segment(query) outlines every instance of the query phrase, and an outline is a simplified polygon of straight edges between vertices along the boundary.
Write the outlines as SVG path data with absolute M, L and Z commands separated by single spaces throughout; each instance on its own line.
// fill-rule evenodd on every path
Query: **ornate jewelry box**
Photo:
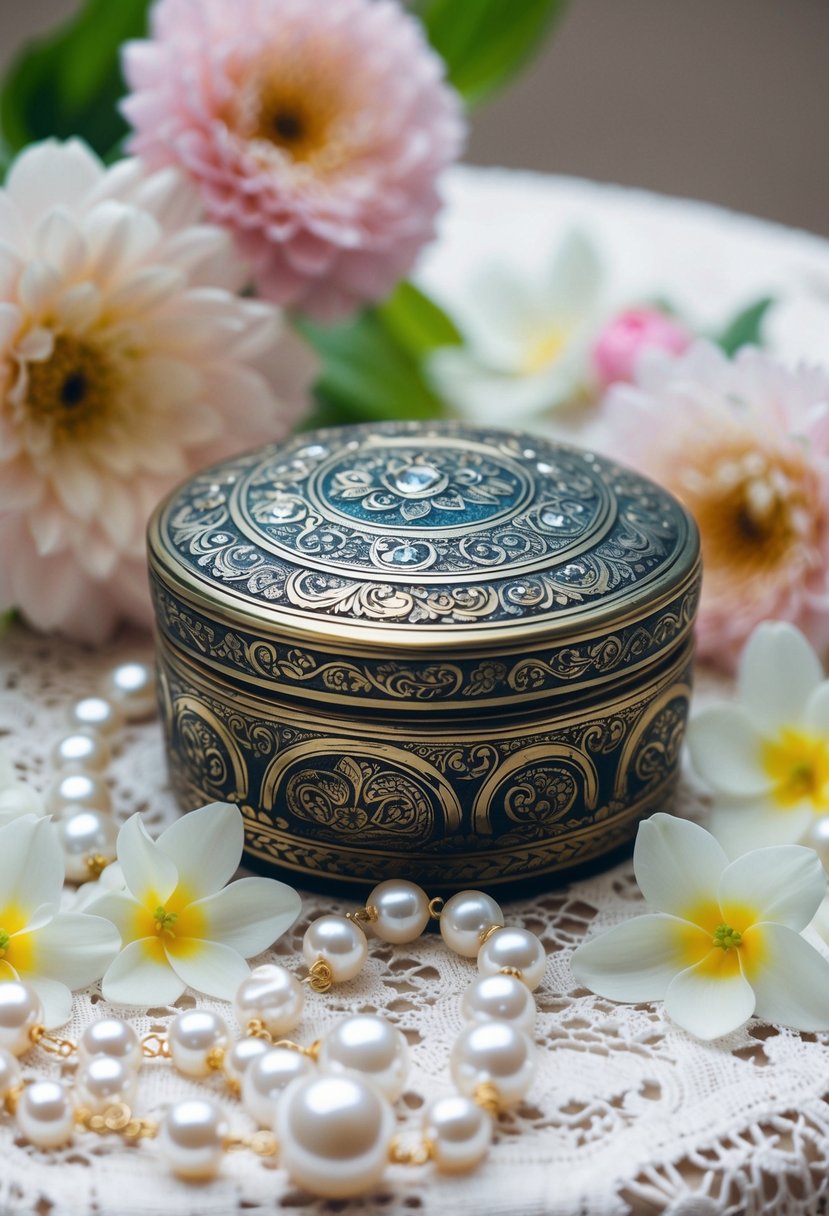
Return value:
M 160 505 L 149 526 L 149 560 L 156 613 L 160 693 L 173 784 L 184 808 L 219 799 L 237 802 L 244 812 L 250 864 L 361 884 L 402 874 L 435 889 L 513 883 L 591 863 L 631 840 L 640 818 L 671 803 L 690 691 L 693 623 L 701 579 L 696 526 L 675 499 L 651 482 L 596 455 L 531 436 L 446 423 L 388 424 L 319 430 L 233 459 L 197 475 Z

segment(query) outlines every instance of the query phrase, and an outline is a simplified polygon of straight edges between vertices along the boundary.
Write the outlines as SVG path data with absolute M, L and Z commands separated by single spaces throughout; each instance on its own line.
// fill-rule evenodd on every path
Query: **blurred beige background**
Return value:
M 829 69 L 829 0 L 572 0 L 555 36 L 521 80 L 475 117 L 467 160 L 520 166 L 642 186 L 672 194 L 698 197 L 829 235 Z M 0 63 L 5 62 L 28 37 L 73 11 L 78 0 L 0 0 Z M 519 7 L 523 0 L 501 0 Z

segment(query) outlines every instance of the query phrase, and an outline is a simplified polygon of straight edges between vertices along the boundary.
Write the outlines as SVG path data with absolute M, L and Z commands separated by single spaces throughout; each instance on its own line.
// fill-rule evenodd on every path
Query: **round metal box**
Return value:
M 161 697 L 172 779 L 183 808 L 220 798 L 237 802 L 244 811 L 248 860 L 313 877 L 365 883 L 402 874 L 438 889 L 513 883 L 592 862 L 630 840 L 641 817 L 671 804 L 690 689 L 693 624 L 700 580 L 698 535 L 686 510 L 657 485 L 592 453 L 509 432 L 454 424 L 386 424 L 314 431 L 233 459 L 197 475 L 160 505 L 149 527 L 149 555 L 157 624 Z

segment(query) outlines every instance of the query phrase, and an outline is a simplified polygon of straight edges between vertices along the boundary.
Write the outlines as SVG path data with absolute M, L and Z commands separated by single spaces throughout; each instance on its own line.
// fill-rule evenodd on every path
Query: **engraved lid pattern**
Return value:
M 394 626 L 396 641 L 416 645 L 439 630 L 461 645 L 480 643 L 487 635 L 546 622 L 552 632 L 597 613 L 620 618 L 680 583 L 697 564 L 698 548 L 694 525 L 676 501 L 653 483 L 596 455 L 531 436 L 451 424 L 389 423 L 318 431 L 239 457 L 202 473 L 175 492 L 156 516 L 150 532 L 151 561 L 164 582 L 168 571 L 195 601 L 220 608 L 225 617 L 266 619 L 277 629 L 382 642 Z

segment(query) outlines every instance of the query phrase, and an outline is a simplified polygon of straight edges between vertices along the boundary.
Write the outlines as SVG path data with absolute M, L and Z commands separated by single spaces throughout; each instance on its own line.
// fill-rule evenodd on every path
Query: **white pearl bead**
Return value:
M 12 1053 L 4 1049 L 0 1049 L 0 1106 L 2 1106 L 2 1098 L 16 1087 L 20 1082 L 21 1070 L 16 1058 Z
M 230 1085 L 237 1093 L 241 1091 L 244 1077 L 251 1064 L 257 1059 L 271 1050 L 269 1043 L 265 1039 L 247 1037 L 236 1041 L 225 1054 L 223 1061 L 223 1068 L 226 1079 Z
M 68 881 L 79 883 L 92 880 L 95 876 L 90 867 L 91 859 L 102 856 L 110 862 L 114 856 L 117 828 L 111 817 L 104 813 L 91 809 L 71 810 L 56 821 L 55 825 L 65 864 L 65 876 Z
M 277 1102 L 287 1087 L 298 1078 L 308 1077 L 315 1072 L 315 1066 L 310 1058 L 295 1050 L 281 1047 L 272 1048 L 252 1062 L 246 1071 L 242 1083 L 242 1101 L 245 1111 L 262 1127 L 273 1127 Z
M 331 967 L 333 983 L 345 982 L 354 978 L 364 966 L 368 951 L 366 936 L 358 925 L 341 916 L 328 914 L 316 919 L 307 929 L 303 939 L 303 954 L 306 965 L 310 968 L 320 957 Z
M 210 1100 L 190 1099 L 175 1103 L 165 1112 L 160 1125 L 158 1137 L 159 1150 L 171 1171 L 178 1177 L 192 1180 L 213 1178 L 219 1170 L 223 1152 L 223 1143 L 228 1133 L 228 1125 L 221 1109 Z
M 227 1025 L 219 1015 L 207 1009 L 195 1009 L 178 1014 L 169 1026 L 168 1041 L 172 1060 L 177 1069 L 186 1075 L 194 1077 L 203 1077 L 212 1072 L 207 1056 L 214 1050 L 226 1050 L 230 1037 Z
M 408 1046 L 402 1032 L 379 1016 L 358 1014 L 347 1018 L 337 1024 L 324 1038 L 318 1059 L 319 1067 L 327 1073 L 336 1074 L 358 1072 L 373 1083 L 389 1101 L 394 1102 L 402 1093 L 409 1072 L 409 1057 Z
M 83 729 L 68 734 L 58 741 L 53 749 L 51 757 L 54 767 L 61 770 L 100 772 L 105 769 L 110 760 L 110 749 L 104 738 L 93 729 Z
M 454 1095 L 438 1099 L 424 1112 L 423 1123 L 424 1136 L 432 1145 L 433 1158 L 438 1169 L 446 1173 L 464 1172 L 476 1166 L 488 1152 L 493 1137 L 493 1126 L 491 1116 L 469 1097 Z
M 23 1054 L 33 1046 L 31 1032 L 35 1026 L 42 1025 L 44 1014 L 40 998 L 30 986 L 21 981 L 5 981 L 0 984 L 0 1047 L 16 1056 Z
M 425 892 L 418 885 L 406 880 L 386 880 L 373 889 L 366 902 L 368 907 L 376 908 L 377 918 L 370 922 L 374 935 L 382 941 L 397 944 L 410 943 L 422 935 L 430 919 L 429 900 Z
M 122 726 L 123 718 L 121 712 L 111 701 L 99 696 L 90 696 L 79 700 L 70 707 L 68 717 L 70 725 L 75 728 L 87 728 L 98 731 L 107 737 Z
M 143 662 L 133 661 L 118 665 L 103 682 L 102 694 L 122 711 L 127 721 L 137 721 L 152 716 L 156 711 L 155 674 L 151 665 Z
M 47 809 L 54 814 L 63 814 L 76 809 L 93 809 L 105 812 L 111 809 L 111 799 L 109 791 L 103 779 L 93 773 L 77 772 L 63 772 L 50 787 L 47 796 Z
M 100 1055 L 84 1061 L 78 1068 L 75 1079 L 76 1094 L 81 1105 L 88 1108 L 94 1113 L 100 1112 L 117 1103 L 124 1103 L 132 1108 L 137 1092 L 137 1077 L 134 1069 L 122 1060 L 108 1055 Z
M 814 849 L 825 868 L 829 865 L 829 816 L 823 816 L 813 819 L 805 834 L 801 837 L 800 844 L 806 847 Z
M 371 1084 L 355 1076 L 324 1076 L 294 1081 L 278 1104 L 275 1128 L 281 1151 L 281 1160 L 293 1182 L 315 1195 L 333 1198 L 349 1198 L 372 1189 L 380 1179 L 387 1163 L 389 1146 L 395 1130 L 395 1119 L 390 1105 Z
M 47 1149 L 59 1147 L 68 1143 L 72 1138 L 74 1126 L 74 1107 L 67 1087 L 57 1081 L 41 1080 L 25 1087 L 17 1105 L 16 1116 L 19 1128 L 25 1138 L 38 1148 Z
M 457 1087 L 464 1095 L 474 1097 L 477 1088 L 485 1083 L 494 1085 L 502 1102 L 509 1105 L 522 1099 L 532 1083 L 535 1073 L 535 1048 L 528 1036 L 509 1022 L 491 1021 L 471 1025 L 462 1032 L 452 1048 L 450 1059 L 450 1071 Z
M 439 922 L 441 934 L 447 947 L 463 957 L 474 958 L 480 949 L 482 936 L 490 926 L 504 924 L 503 913 L 494 899 L 481 891 L 461 891 L 449 898 L 442 909 Z
M 480 976 L 469 985 L 462 998 L 462 1015 L 465 1021 L 472 1023 L 486 1022 L 494 1020 L 507 1021 L 529 1034 L 533 1033 L 536 1017 L 535 1000 L 526 984 L 514 976 L 505 974 Z
M 265 964 L 255 968 L 240 986 L 234 999 L 234 1014 L 240 1026 L 244 1029 L 253 1020 L 260 1020 L 272 1036 L 279 1037 L 291 1032 L 301 1020 L 305 999 L 303 985 L 281 965 Z
M 117 1018 L 111 1017 L 98 1020 L 89 1024 L 84 1030 L 78 1042 L 78 1055 L 81 1062 L 103 1055 L 119 1060 L 132 1069 L 140 1068 L 143 1058 L 142 1045 L 136 1032 L 132 1026 Z
M 505 969 L 520 970 L 522 980 L 531 991 L 536 989 L 542 981 L 546 964 L 546 955 L 543 945 L 536 935 L 522 928 L 506 927 L 493 934 L 480 948 L 477 958 L 478 969 L 482 976 L 494 975 Z

